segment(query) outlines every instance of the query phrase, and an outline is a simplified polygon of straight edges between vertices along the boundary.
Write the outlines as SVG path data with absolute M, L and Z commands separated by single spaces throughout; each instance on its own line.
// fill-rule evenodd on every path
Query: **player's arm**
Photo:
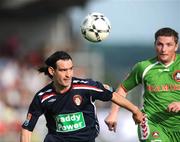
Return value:
M 23 128 L 22 128 L 20 136 L 20 142 L 31 142 L 31 138 L 32 132 Z
M 40 102 L 38 98 L 38 95 L 35 95 L 29 107 L 28 113 L 27 114 L 26 119 L 22 125 L 22 128 L 20 138 L 20 142 L 29 142 L 31 141 L 31 137 L 33 129 L 34 129 L 37 122 L 40 116 L 42 115 L 43 111 L 43 110 L 41 106 Z
M 111 108 L 111 109 L 108 115 L 105 119 L 105 123 L 106 123 L 110 131 L 114 131 L 115 133 L 117 125 L 118 114 L 120 107 L 120 106 L 114 103 L 112 103 Z M 122 87 L 121 85 L 117 90 L 117 93 L 122 96 L 125 97 L 126 97 L 127 94 L 126 93 Z
M 173 103 L 169 104 L 167 110 L 170 112 L 177 112 L 175 113 L 180 112 L 180 102 L 171 102 Z
M 118 105 L 132 112 L 134 121 L 136 122 L 134 123 L 141 123 L 144 117 L 143 113 L 139 110 L 139 108 L 132 103 L 123 96 L 116 92 L 114 92 L 112 98 L 112 102 L 116 103 Z
M 123 84 L 119 86 L 116 92 L 119 94 L 119 98 L 121 98 L 120 102 L 121 101 L 126 100 L 126 98 L 125 98 L 127 95 L 127 90 L 130 90 L 135 87 L 139 84 L 141 83 L 142 79 L 142 74 L 144 69 L 142 68 L 141 63 L 137 63 L 133 68 L 133 69 L 130 74 L 129 73 L 127 77 L 123 82 Z M 111 111 L 110 112 L 107 117 L 106 116 L 105 122 L 109 128 L 110 131 L 115 131 L 116 129 L 118 113 L 120 107 L 115 104 L 112 103 Z M 136 119 L 136 115 L 134 115 L 133 118 L 136 124 L 139 121 L 137 120 Z M 127 106 L 125 108 L 131 111 L 130 109 L 126 108 Z M 125 106 L 119 105 L 123 107 Z M 132 106 L 131 104 L 130 106 Z

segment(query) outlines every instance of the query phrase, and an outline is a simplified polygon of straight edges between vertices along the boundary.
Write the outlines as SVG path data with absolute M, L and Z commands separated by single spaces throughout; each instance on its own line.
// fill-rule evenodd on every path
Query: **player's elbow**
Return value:
M 32 132 L 26 129 L 22 128 L 21 130 L 20 137 L 20 142 L 30 142 L 31 140 L 31 136 Z

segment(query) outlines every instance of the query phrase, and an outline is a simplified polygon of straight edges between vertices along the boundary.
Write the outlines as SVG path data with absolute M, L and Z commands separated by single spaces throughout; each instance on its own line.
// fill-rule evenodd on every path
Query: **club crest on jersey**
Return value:
M 180 82 L 180 70 L 178 70 L 174 72 L 173 77 L 175 81 Z
M 77 106 L 81 105 L 82 101 L 82 96 L 78 95 L 74 95 L 76 96 L 73 96 L 73 101 Z
M 154 138 L 158 138 L 159 136 L 159 132 L 156 131 L 152 133 L 152 135 Z

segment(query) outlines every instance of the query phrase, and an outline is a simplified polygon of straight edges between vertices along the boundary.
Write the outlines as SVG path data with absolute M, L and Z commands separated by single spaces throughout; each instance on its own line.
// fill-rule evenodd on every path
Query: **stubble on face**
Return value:
M 159 36 L 157 39 L 157 41 L 155 43 L 156 50 L 158 58 L 158 60 L 162 62 L 163 64 L 167 65 L 171 63 L 175 58 L 176 55 L 177 45 L 175 42 L 175 38 L 172 36 Z
M 73 67 L 72 60 L 61 60 L 57 61 L 57 67 L 55 71 L 54 80 L 56 87 L 57 88 L 59 89 L 57 90 L 64 90 L 69 89 L 69 88 L 71 85 L 73 74 Z

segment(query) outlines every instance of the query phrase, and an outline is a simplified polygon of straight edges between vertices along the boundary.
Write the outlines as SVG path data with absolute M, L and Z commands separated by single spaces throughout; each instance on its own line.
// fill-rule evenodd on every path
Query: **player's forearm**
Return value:
M 120 106 L 114 103 L 112 103 L 110 115 L 112 112 L 113 114 L 118 113 L 118 112 L 120 108 Z M 126 97 L 127 94 L 124 90 L 121 84 L 117 89 L 116 92 L 123 97 Z
M 119 108 L 117 105 L 118 105 L 132 112 L 134 114 L 139 110 L 137 106 L 136 106 L 124 97 L 115 92 L 113 93 L 112 102 L 115 102 L 113 103 L 118 104 L 113 106 L 112 107 L 111 113 L 112 111 L 112 113 L 118 110 Z
M 31 136 L 32 132 L 22 128 L 21 134 L 20 137 L 20 142 L 31 142 Z
M 120 106 L 115 103 L 112 103 L 111 108 L 110 114 L 117 114 L 119 112 Z

